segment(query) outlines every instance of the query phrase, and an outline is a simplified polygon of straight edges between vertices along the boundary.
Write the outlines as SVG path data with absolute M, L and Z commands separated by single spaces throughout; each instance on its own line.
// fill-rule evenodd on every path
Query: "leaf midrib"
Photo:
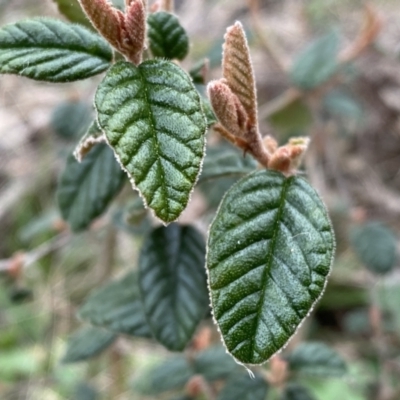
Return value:
M 251 338 L 250 345 L 251 352 L 250 356 L 252 359 L 255 349 L 255 338 L 257 333 L 261 318 L 262 306 L 264 304 L 264 300 L 266 292 L 266 282 L 268 278 L 272 265 L 273 257 L 277 240 L 279 229 L 279 224 L 284 211 L 285 203 L 285 199 L 290 186 L 292 182 L 293 178 L 284 178 L 283 185 L 281 193 L 279 200 L 279 206 L 274 224 L 273 231 L 273 235 L 270 241 L 269 250 L 266 255 L 266 266 L 263 272 L 261 279 L 261 294 L 258 301 L 257 306 L 257 312 L 255 320 L 255 325 L 254 334 Z

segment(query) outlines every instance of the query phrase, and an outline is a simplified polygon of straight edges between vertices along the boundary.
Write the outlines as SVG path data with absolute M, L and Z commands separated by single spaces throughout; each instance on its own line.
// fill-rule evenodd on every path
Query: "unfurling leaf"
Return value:
M 0 73 L 16 74 L 40 81 L 59 82 L 66 82 L 84 79 L 103 72 L 110 66 L 112 59 L 112 51 L 106 42 L 96 34 L 81 26 L 47 18 L 35 18 L 4 26 L 0 31 Z
M 268 389 L 268 385 L 265 379 L 261 375 L 257 374 L 252 378 L 247 374 L 240 373 L 238 374 L 232 375 L 220 393 L 217 400 L 265 400 L 267 395 Z
M 250 57 L 249 49 L 244 31 L 240 22 L 236 22 L 234 25 L 227 29 L 225 36 L 225 42 L 223 48 L 223 76 L 226 80 L 228 85 L 232 91 L 238 98 L 240 102 L 246 111 L 247 115 L 252 126 L 257 126 L 257 100 L 254 73 Z
M 96 144 L 104 142 L 105 138 L 103 133 L 98 125 L 96 121 L 92 121 L 92 122 L 87 131 L 80 140 L 73 153 L 74 156 L 78 162 L 81 162 L 83 159 L 90 151 Z
M 110 69 L 97 91 L 95 99 L 99 123 L 119 161 L 130 177 L 133 185 L 138 188 L 146 203 L 162 221 L 168 223 L 177 219 L 188 203 L 190 195 L 199 174 L 204 152 L 206 121 L 199 96 L 188 75 L 176 65 L 171 62 L 163 60 L 144 61 L 139 67 L 126 62 L 119 62 Z
M 267 360 L 285 345 L 311 310 L 323 291 L 332 261 L 335 244 L 332 228 L 325 207 L 317 194 L 305 180 L 294 176 L 287 178 L 280 173 L 268 170 L 255 172 L 242 179 L 231 188 L 224 198 L 209 231 L 207 259 L 208 276 L 213 313 L 228 351 L 241 363 L 260 364 Z
M 160 227 L 152 231 L 143 244 L 139 260 L 139 284 L 141 292 L 144 310 L 150 327 L 155 338 L 169 349 L 175 351 L 182 351 L 192 337 L 196 328 L 208 309 L 208 301 L 206 277 L 204 269 L 205 251 L 205 243 L 201 234 L 194 227 L 172 224 L 167 227 Z
M 151 333 L 146 321 L 140 296 L 136 272 L 130 272 L 119 280 L 111 282 L 100 288 L 92 292 L 85 301 L 84 305 L 80 309 L 78 314 L 80 318 L 96 326 L 103 327 L 111 331 L 128 335 L 142 337 L 151 337 Z
M 149 28 L 148 33 L 150 50 L 155 57 L 162 57 L 170 59 L 176 59 L 181 60 L 185 58 L 189 50 L 189 39 L 184 29 L 180 24 L 179 19 L 175 16 L 167 12 L 161 11 L 149 15 L 147 21 Z
M 97 355 L 110 346 L 114 342 L 117 337 L 114 333 L 101 328 L 93 327 L 86 327 L 76 332 L 69 338 L 67 348 L 63 360 L 64 363 L 72 363 L 86 360 Z
M 146 32 L 146 12 L 144 0 L 132 0 L 126 6 L 125 13 L 113 7 L 112 3 L 107 0 L 79 0 L 83 9 L 94 26 L 103 37 L 115 48 L 135 64 L 140 64 L 144 48 Z
M 292 371 L 298 372 L 302 374 L 317 376 L 336 377 L 344 375 L 347 371 L 346 364 L 340 355 L 333 349 L 323 343 L 315 342 L 310 342 L 301 344 L 287 356 L 284 358 L 288 361 L 289 367 Z
M 120 190 L 125 180 L 125 174 L 121 169 L 116 161 L 112 150 L 105 144 L 99 143 L 91 150 L 80 164 L 72 155 L 68 158 L 66 167 L 59 182 L 57 190 L 57 199 L 63 218 L 70 224 L 72 231 L 78 231 L 86 229 L 92 221 L 103 213 L 107 208 L 110 202 Z

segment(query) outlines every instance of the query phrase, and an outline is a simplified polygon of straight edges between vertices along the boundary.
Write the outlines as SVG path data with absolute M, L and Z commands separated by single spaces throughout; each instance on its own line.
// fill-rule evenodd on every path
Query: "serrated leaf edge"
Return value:
M 252 378 L 254 378 L 254 373 L 246 366 L 259 366 L 264 364 L 270 360 L 274 356 L 282 352 L 299 330 L 304 322 L 312 313 L 316 305 L 322 297 L 325 291 L 328 281 L 328 279 L 332 271 L 332 267 L 335 255 L 336 247 L 336 241 L 334 235 L 332 236 L 333 242 L 332 256 L 331 257 L 329 271 L 326 276 L 322 290 L 320 294 L 311 306 L 305 317 L 299 323 L 291 336 L 287 339 L 286 343 L 269 358 L 263 362 L 258 364 L 244 363 L 240 361 L 232 354 L 230 352 L 227 347 L 218 323 L 215 317 L 211 293 L 210 274 L 207 267 L 209 250 L 208 239 L 210 235 L 210 231 L 220 211 L 222 204 L 230 191 L 239 184 L 246 177 L 259 172 L 258 170 L 247 175 L 231 186 L 224 195 L 219 205 L 214 217 L 207 230 L 206 243 L 206 262 L 205 266 L 207 277 L 207 284 L 210 301 L 211 312 L 213 321 L 217 328 L 223 345 L 226 351 L 234 360 L 237 364 L 242 366 L 245 368 Z M 310 186 L 321 200 L 321 202 L 327 215 L 329 216 L 327 207 L 326 206 L 318 192 L 310 184 Z M 331 230 L 333 231 L 333 227 L 330 218 L 327 218 Z M 304 180 L 303 178 L 298 178 Z
M 121 168 L 127 175 L 130 182 L 133 190 L 137 191 L 139 195 L 143 202 L 145 209 L 150 209 L 151 214 L 156 220 L 161 222 L 163 226 L 167 226 L 171 223 L 178 221 L 182 214 L 191 200 L 192 194 L 199 180 L 200 176 L 202 172 L 204 161 L 206 154 L 206 144 L 207 146 L 206 134 L 208 129 L 207 126 L 207 120 L 200 95 L 196 89 L 190 76 L 186 71 L 181 68 L 181 71 L 186 74 L 193 89 L 196 93 L 197 98 L 198 97 L 200 106 L 205 124 L 205 129 L 203 135 L 204 136 L 203 153 L 202 159 L 200 161 L 199 170 L 195 180 L 191 189 L 188 196 L 188 200 L 185 206 L 184 210 L 182 210 L 181 214 L 172 221 L 166 222 L 157 216 L 156 213 L 148 204 L 140 189 L 135 184 L 134 178 L 124 166 L 121 161 L 120 158 L 111 145 L 103 128 L 100 124 L 98 113 L 95 101 L 94 102 L 94 106 L 96 113 L 96 121 L 102 132 L 105 141 L 112 150 L 117 161 Z

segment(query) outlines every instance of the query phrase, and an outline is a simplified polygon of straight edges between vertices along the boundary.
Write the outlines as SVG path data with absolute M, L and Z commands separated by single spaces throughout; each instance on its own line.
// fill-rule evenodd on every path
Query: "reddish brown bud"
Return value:
M 289 173 L 291 169 L 291 162 L 289 149 L 286 147 L 288 146 L 284 146 L 277 149 L 277 150 L 272 156 L 269 162 L 268 167 L 268 168 L 276 170 L 281 172 L 285 174 Z

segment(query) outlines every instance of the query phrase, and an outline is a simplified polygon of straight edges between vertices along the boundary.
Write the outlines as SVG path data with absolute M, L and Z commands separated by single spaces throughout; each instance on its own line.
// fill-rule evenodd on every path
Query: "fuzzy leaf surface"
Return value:
M 36 80 L 60 83 L 84 79 L 98 74 L 109 68 L 113 57 L 111 49 L 107 42 L 99 36 L 82 26 L 48 18 L 34 18 L 7 25 L 0 29 L 0 73 L 6 74 L 16 74 Z
M 207 259 L 208 276 L 213 313 L 228 351 L 241 363 L 258 364 L 263 363 L 284 346 L 310 311 L 323 292 L 332 261 L 335 244 L 332 228 L 325 207 L 317 194 L 305 180 L 297 177 L 286 177 L 276 171 L 257 171 L 240 180 L 229 191 L 224 198 L 209 231 Z
M 188 75 L 176 65 L 171 62 L 163 60 L 144 61 L 139 67 L 127 62 L 119 62 L 112 67 L 99 87 L 95 99 L 99 124 L 105 133 L 107 140 L 114 150 L 119 161 L 130 177 L 132 182 L 139 190 L 146 203 L 162 221 L 168 223 L 177 219 L 186 206 L 200 170 L 204 152 L 206 121 L 202 108 L 200 98 Z
M 169 13 L 161 11 L 149 15 L 147 20 L 148 26 L 148 30 L 149 46 L 152 53 L 155 57 L 161 57 L 171 59 L 176 59 L 181 60 L 185 58 L 189 50 L 189 39 L 184 29 L 181 25 L 177 17 Z
M 217 400 L 265 400 L 267 395 L 268 389 L 268 385 L 264 378 L 256 373 L 254 380 L 247 374 L 242 373 L 233 375 L 226 383 L 226 384 L 218 396 Z
M 101 328 L 93 327 L 86 327 L 79 330 L 70 337 L 68 341 L 66 352 L 63 358 L 63 363 L 72 363 L 86 360 L 97 355 L 110 346 L 114 342 L 117 337 L 115 333 L 106 330 Z
M 302 343 L 286 357 L 291 370 L 304 374 L 318 376 L 336 377 L 344 375 L 347 371 L 346 364 L 340 355 L 333 349 L 323 343 L 317 342 L 311 342 L 307 343 Z
M 204 268 L 205 254 L 205 243 L 201 234 L 194 227 L 175 224 L 165 227 L 160 227 L 153 230 L 144 242 L 139 259 L 139 282 L 145 314 L 153 334 L 156 339 L 169 349 L 175 351 L 182 351 L 192 337 L 197 326 L 206 313 L 208 306 L 206 279 Z
M 80 318 L 96 326 L 103 327 L 117 333 L 121 333 L 133 336 L 144 337 L 151 337 L 151 333 L 145 318 L 139 292 L 136 272 L 131 272 L 122 278 L 116 281 L 110 283 L 92 292 L 80 309 L 78 314 Z
M 57 198 L 62 217 L 70 224 L 72 231 L 78 231 L 86 229 L 92 221 L 103 213 L 107 208 L 110 202 L 121 189 L 125 180 L 125 175 L 116 161 L 112 151 L 105 143 L 100 143 L 93 147 L 80 164 L 73 155 L 69 156 L 66 167 L 59 182 L 57 192 Z

